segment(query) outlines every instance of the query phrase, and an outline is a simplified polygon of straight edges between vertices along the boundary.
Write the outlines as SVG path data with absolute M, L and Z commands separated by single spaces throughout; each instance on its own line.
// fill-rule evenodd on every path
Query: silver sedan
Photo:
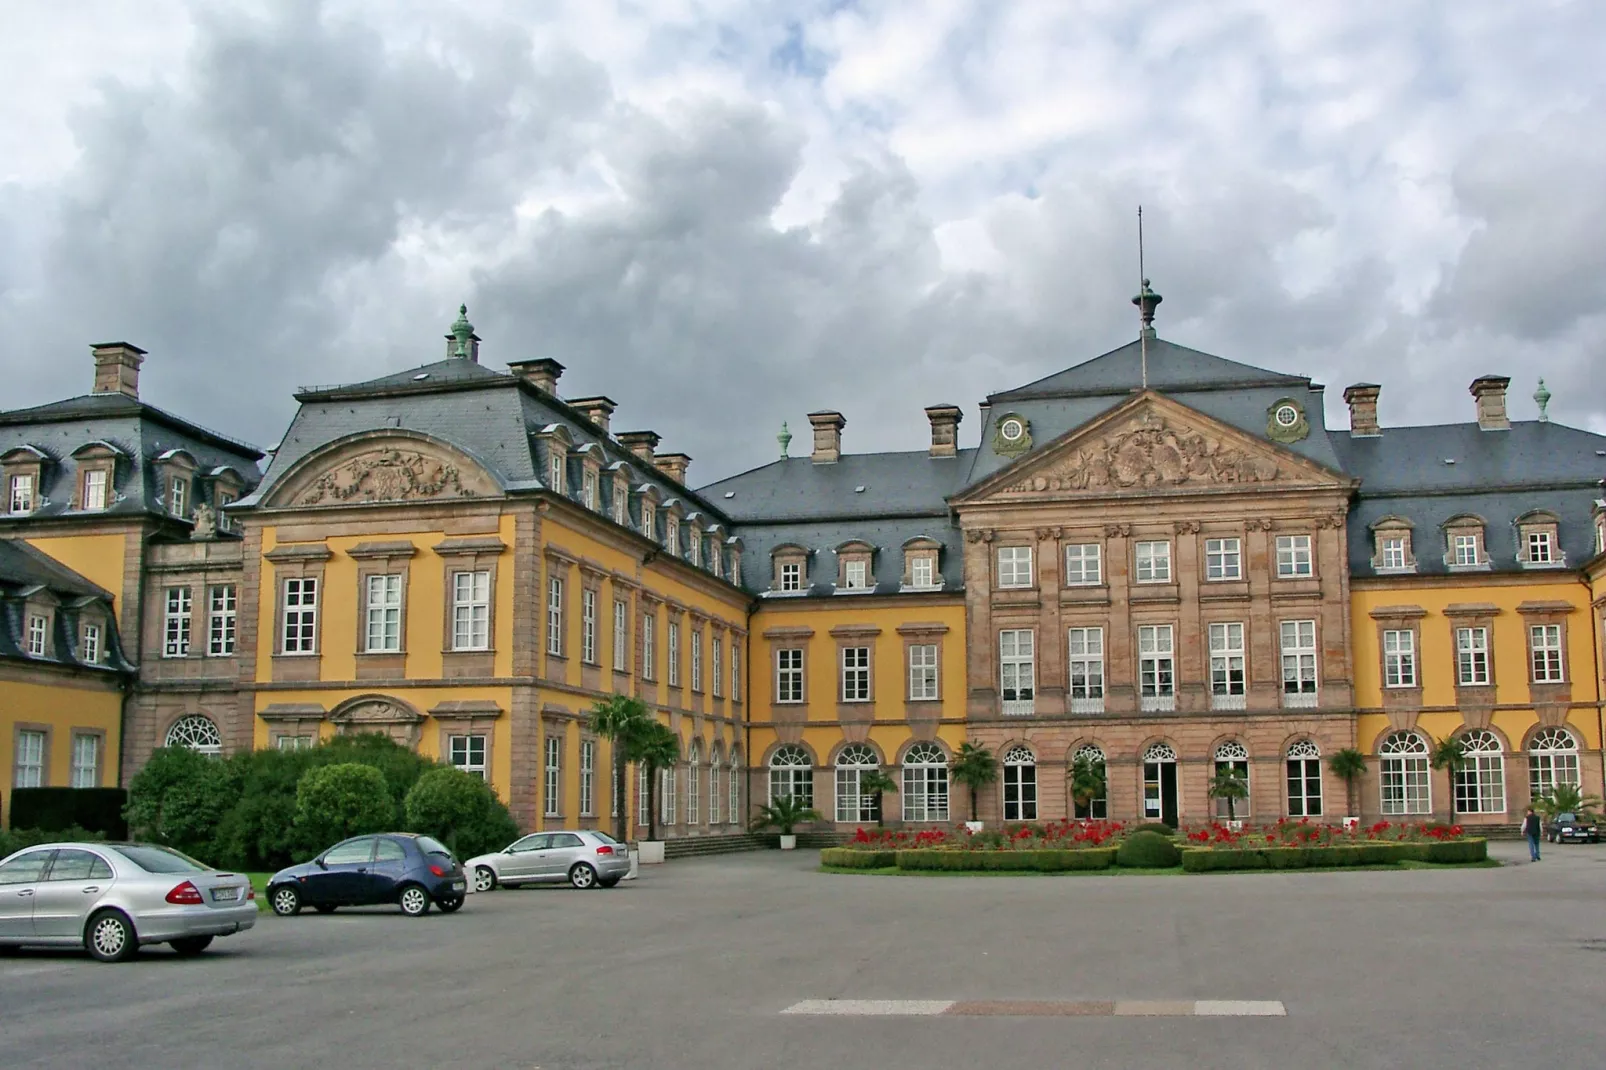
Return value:
M 627 847 L 607 834 L 596 830 L 571 830 L 527 835 L 501 851 L 469 859 L 464 866 L 477 892 L 488 892 L 499 885 L 567 881 L 576 888 L 613 887 L 630 872 L 630 857 Z
M 218 872 L 170 848 L 152 845 L 65 842 L 28 847 L 0 861 L 0 947 L 35 946 L 85 947 L 96 960 L 115 963 L 132 957 L 142 945 L 168 943 L 179 955 L 192 956 L 204 951 L 216 936 L 233 934 L 252 927 L 258 915 L 254 892 L 246 875 Z

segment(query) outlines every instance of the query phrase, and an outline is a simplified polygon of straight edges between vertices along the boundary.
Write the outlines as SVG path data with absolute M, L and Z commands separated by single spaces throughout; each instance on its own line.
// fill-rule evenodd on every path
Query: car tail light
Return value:
M 195 885 L 189 881 L 185 881 L 172 889 L 165 898 L 168 903 L 178 905 L 199 905 L 203 903 L 202 895 Z
M 256 895 L 254 887 L 248 889 L 246 897 L 247 900 L 256 900 Z
M 448 873 L 447 869 L 436 863 L 431 863 L 428 868 L 432 874 L 437 877 L 445 877 Z
M 608 845 L 598 846 L 596 851 L 597 855 L 614 855 L 614 848 Z

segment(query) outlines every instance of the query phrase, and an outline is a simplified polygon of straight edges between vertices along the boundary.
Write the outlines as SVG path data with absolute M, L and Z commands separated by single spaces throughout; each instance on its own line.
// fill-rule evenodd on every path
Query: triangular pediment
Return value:
M 1169 493 L 1237 492 L 1273 489 L 1345 489 L 1354 481 L 1271 441 L 1259 439 L 1159 394 L 1146 392 L 1036 450 L 952 499 L 954 505 L 1039 499 L 1125 497 Z

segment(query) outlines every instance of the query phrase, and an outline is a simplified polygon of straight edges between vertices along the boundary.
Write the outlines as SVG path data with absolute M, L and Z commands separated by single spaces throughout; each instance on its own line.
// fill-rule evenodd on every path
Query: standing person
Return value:
M 1531 861 L 1536 862 L 1540 860 L 1540 840 L 1542 828 L 1541 820 L 1531 805 L 1527 810 L 1521 826 L 1522 832 L 1526 839 L 1530 850 Z

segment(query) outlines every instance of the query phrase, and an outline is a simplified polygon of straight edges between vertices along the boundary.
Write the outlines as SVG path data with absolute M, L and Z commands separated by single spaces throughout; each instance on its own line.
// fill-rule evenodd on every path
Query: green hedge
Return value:
M 120 788 L 83 788 L 45 787 L 13 789 L 11 800 L 10 824 L 12 828 L 51 831 L 79 828 L 100 832 L 113 839 L 119 840 L 127 838 L 127 824 L 123 817 L 123 810 L 127 802 L 127 792 Z
M 896 865 L 897 852 L 890 850 L 865 850 L 841 847 L 821 849 L 821 864 L 829 866 L 853 869 L 872 869 L 891 868 Z
M 1450 864 L 1475 862 L 1487 859 L 1487 843 L 1483 838 L 1440 842 L 1368 842 L 1309 848 L 1278 847 L 1268 848 L 1188 848 L 1182 851 L 1182 865 L 1185 872 L 1198 872 L 1346 867 L 1397 863 L 1403 861 L 1419 861 Z
M 1144 832 L 1152 832 L 1170 838 L 1178 834 L 1176 829 L 1161 822 L 1145 822 L 1128 831 L 1128 835 Z
M 1146 831 L 1137 831 L 1126 837 L 1118 849 L 1115 862 L 1124 867 L 1147 868 L 1169 868 L 1178 865 L 1181 859 L 1179 848 L 1168 838 L 1158 833 Z
M 1113 864 L 1115 856 L 1114 848 L 1093 848 L 1089 849 L 1049 849 L 982 851 L 917 849 L 896 851 L 896 864 L 899 869 L 911 871 L 983 872 L 1057 872 L 1107 869 Z

